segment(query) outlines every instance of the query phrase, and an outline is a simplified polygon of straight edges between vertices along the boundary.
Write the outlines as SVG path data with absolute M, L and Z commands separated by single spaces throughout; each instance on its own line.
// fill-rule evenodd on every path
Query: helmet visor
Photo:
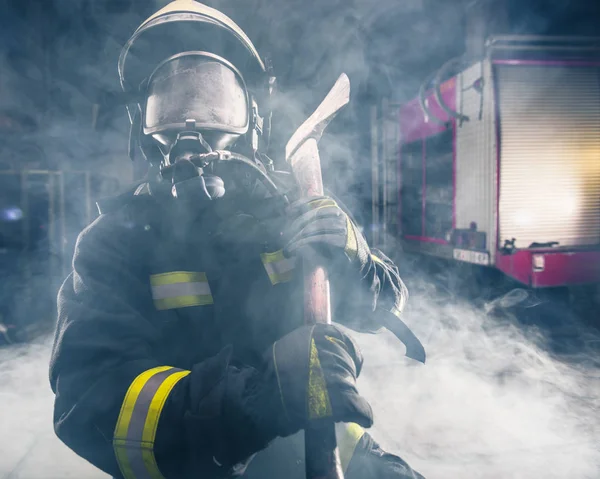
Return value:
M 180 132 L 189 129 L 189 121 L 194 120 L 194 130 L 204 133 L 211 132 L 225 134 L 230 137 L 243 135 L 247 132 L 249 124 L 249 98 L 243 78 L 234 66 L 225 60 L 213 54 L 202 52 L 186 52 L 167 59 L 159 65 L 149 79 L 147 90 L 143 128 L 146 135 L 152 135 L 164 144 L 170 143 L 169 139 Z

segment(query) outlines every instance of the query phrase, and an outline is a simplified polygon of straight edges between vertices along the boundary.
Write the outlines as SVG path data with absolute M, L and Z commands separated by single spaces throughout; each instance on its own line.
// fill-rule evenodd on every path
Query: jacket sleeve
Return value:
M 255 427 L 256 422 L 242 411 L 252 410 L 253 401 L 260 403 L 265 399 L 255 393 L 257 377 L 253 369 L 230 366 L 228 350 L 185 371 L 157 361 L 156 353 L 160 340 L 160 331 L 145 315 L 150 293 L 144 269 L 143 225 L 137 225 L 126 215 L 107 214 L 102 216 L 78 237 L 71 273 L 62 286 L 58 298 L 58 320 L 50 367 L 51 386 L 55 394 L 54 423 L 56 434 L 71 449 L 108 474 L 128 479 L 183 477 L 191 474 L 209 478 L 228 477 L 243 469 L 244 460 L 267 444 L 269 438 Z M 235 426 L 243 428 L 243 433 L 235 435 Z

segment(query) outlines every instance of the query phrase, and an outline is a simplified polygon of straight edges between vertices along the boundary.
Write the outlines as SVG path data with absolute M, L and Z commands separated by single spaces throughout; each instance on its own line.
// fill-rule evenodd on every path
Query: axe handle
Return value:
M 307 479 L 344 479 L 338 451 L 334 424 L 305 430 L 305 462 Z M 325 269 L 319 266 L 314 266 L 304 261 L 304 317 L 306 324 L 324 323 L 331 324 L 330 304 L 329 283 Z
M 307 429 L 305 433 L 305 455 L 306 479 L 343 479 L 344 477 L 338 452 L 334 424 L 322 427 Z M 331 323 L 331 311 L 329 283 L 326 270 L 321 266 L 304 261 L 303 265 L 304 283 L 304 319 L 306 324 Z M 317 140 L 313 138 L 309 138 L 298 148 L 291 166 L 302 196 L 307 197 L 323 195 L 323 184 Z

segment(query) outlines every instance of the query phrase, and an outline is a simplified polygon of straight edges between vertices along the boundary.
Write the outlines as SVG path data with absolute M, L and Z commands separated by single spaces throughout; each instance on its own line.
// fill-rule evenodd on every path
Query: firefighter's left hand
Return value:
M 328 260 L 341 259 L 349 263 L 356 264 L 360 270 L 370 259 L 370 249 L 363 235 L 347 214 L 342 210 L 331 197 L 322 196 L 302 199 L 291 204 L 288 208 L 287 213 L 289 220 L 289 225 L 284 238 L 286 242 L 284 253 L 287 257 L 297 254 L 304 256 L 310 256 L 316 254 Z

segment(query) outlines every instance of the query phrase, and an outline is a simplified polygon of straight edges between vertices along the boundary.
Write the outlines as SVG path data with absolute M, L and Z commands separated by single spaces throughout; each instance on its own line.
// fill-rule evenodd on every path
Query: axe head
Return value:
M 304 142 L 310 138 L 314 139 L 318 142 L 322 135 L 325 128 L 341 108 L 348 104 L 350 97 L 350 84 L 348 76 L 344 73 L 342 73 L 332 88 L 321 103 L 312 114 L 295 132 L 291 137 L 286 146 L 285 157 L 287 162 L 292 164 L 293 156 Z

